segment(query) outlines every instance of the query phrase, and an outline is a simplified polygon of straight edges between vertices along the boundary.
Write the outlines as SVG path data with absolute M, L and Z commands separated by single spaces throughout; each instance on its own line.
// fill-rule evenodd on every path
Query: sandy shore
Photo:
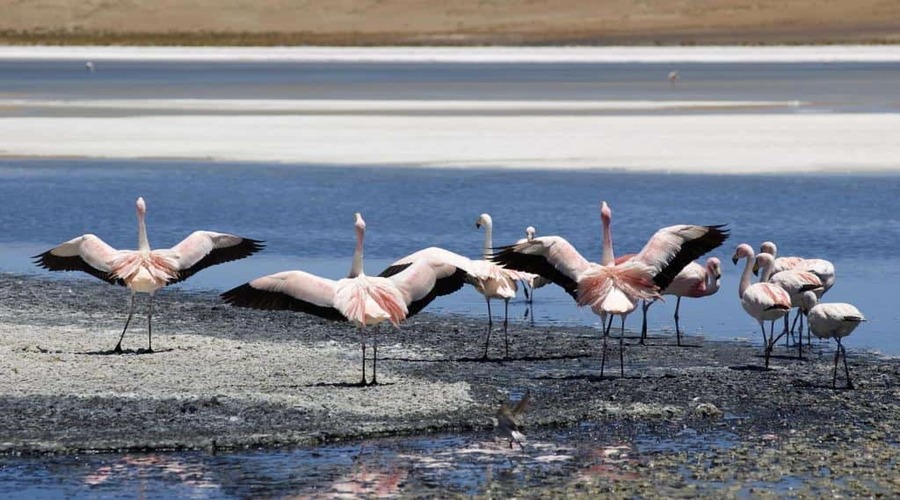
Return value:
M 617 0 L 605 2 L 585 2 L 577 0 L 460 0 L 448 3 L 419 0 L 337 1 L 237 0 L 224 3 L 213 0 L 101 2 L 77 2 L 0 0 L 0 39 L 6 43 L 190 45 L 410 45 L 551 44 L 741 44 L 866 42 L 895 43 L 900 39 L 897 21 L 900 17 L 900 4 L 876 0 L 835 1 L 797 0 L 788 3 L 771 0 L 696 0 L 689 2 L 672 2 L 661 0 Z
M 900 172 L 900 145 L 891 132 L 900 129 L 900 114 L 732 114 L 643 116 L 571 115 L 563 111 L 556 114 L 498 116 L 494 115 L 371 115 L 362 113 L 279 116 L 242 115 L 190 116 L 65 117 L 11 117 L 0 120 L 0 156 L 127 158 L 164 158 L 293 163 L 302 165 L 443 167 L 453 168 L 624 169 L 628 170 L 719 174 L 825 172 Z

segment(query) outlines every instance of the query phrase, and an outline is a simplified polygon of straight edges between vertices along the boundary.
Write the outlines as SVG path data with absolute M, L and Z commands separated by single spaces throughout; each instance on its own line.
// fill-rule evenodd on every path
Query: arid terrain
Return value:
M 54 0 L 0 0 L 0 43 L 31 44 L 248 45 L 432 45 L 635 44 L 639 45 L 720 44 L 866 43 L 900 43 L 900 2 L 880 0 L 799 0 L 788 2 L 772 0 L 613 0 L 589 3 L 579 0 L 460 0 L 449 2 L 418 0 L 237 0 L 222 2 L 215 0 L 137 0 L 126 2 Z

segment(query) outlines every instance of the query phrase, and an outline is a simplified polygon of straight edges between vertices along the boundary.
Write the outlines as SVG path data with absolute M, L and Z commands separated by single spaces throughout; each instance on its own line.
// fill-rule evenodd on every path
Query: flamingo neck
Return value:
M 364 229 L 357 227 L 356 230 L 356 246 L 355 248 L 350 271 L 348 278 L 354 278 L 363 274 L 363 249 Z
M 713 270 L 707 268 L 706 291 L 706 295 L 711 295 L 716 293 L 720 287 L 720 279 Z
M 602 257 L 601 264 L 605 266 L 612 265 L 615 263 L 615 258 L 611 233 L 611 221 L 604 217 L 602 217 L 602 221 L 603 231 L 602 235 L 603 243 Z
M 149 252 L 151 249 L 148 238 L 146 229 L 145 220 L 145 215 L 139 211 L 138 216 L 138 250 L 144 252 Z
M 485 235 L 483 247 L 483 259 L 488 260 L 492 254 L 493 249 L 492 240 L 492 223 L 485 223 L 484 226 L 485 231 Z
M 739 286 L 739 298 L 743 298 L 744 293 L 751 284 L 752 266 L 752 262 L 755 257 L 752 253 L 746 257 L 746 264 L 742 274 L 741 280 Z
M 774 265 L 774 260 L 773 263 L 765 266 L 760 273 L 760 282 L 768 282 L 772 276 Z

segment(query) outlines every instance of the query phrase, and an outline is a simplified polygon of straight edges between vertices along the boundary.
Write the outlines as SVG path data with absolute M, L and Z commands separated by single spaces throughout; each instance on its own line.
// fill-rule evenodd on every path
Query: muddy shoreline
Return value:
M 219 450 L 320 444 L 384 436 L 410 436 L 452 432 L 489 431 L 499 400 L 531 391 L 532 401 L 526 416 L 528 435 L 579 429 L 581 423 L 592 422 L 583 439 L 623 440 L 642 432 L 677 440 L 686 428 L 701 433 L 726 431 L 739 437 L 739 444 L 726 450 L 706 451 L 698 466 L 677 453 L 665 453 L 634 465 L 635 475 L 650 482 L 601 480 L 587 486 L 589 491 L 620 493 L 645 491 L 640 484 L 660 493 L 659 484 L 684 485 L 685 467 L 695 479 L 745 474 L 757 481 L 774 481 L 770 475 L 805 469 L 815 476 L 827 458 L 827 482 L 838 472 L 867 477 L 863 483 L 843 484 L 842 491 L 861 492 L 895 491 L 900 485 L 896 473 L 900 423 L 900 361 L 851 350 L 849 362 L 856 390 L 831 389 L 832 345 L 815 343 L 804 360 L 795 359 L 795 352 L 779 346 L 770 371 L 761 370 L 760 346 L 742 342 L 710 341 L 688 334 L 685 348 L 674 347 L 674 338 L 654 331 L 647 347 L 626 336 L 625 377 L 620 377 L 616 350 L 604 378 L 598 377 L 600 340 L 596 328 L 511 325 L 509 359 L 502 361 L 502 333 L 493 335 L 490 362 L 479 361 L 486 324 L 479 319 L 421 314 L 398 330 L 381 329 L 379 348 L 379 387 L 352 387 L 359 377 L 358 335 L 353 328 L 293 313 L 263 313 L 224 306 L 213 292 L 188 293 L 174 288 L 160 292 L 154 304 L 154 353 L 143 353 L 147 341 L 145 317 L 137 314 L 123 344 L 126 355 L 107 355 L 117 339 L 127 311 L 128 291 L 88 280 L 53 280 L 0 273 L 0 434 L 0 454 L 21 455 L 164 450 Z M 140 315 L 147 305 L 139 300 Z

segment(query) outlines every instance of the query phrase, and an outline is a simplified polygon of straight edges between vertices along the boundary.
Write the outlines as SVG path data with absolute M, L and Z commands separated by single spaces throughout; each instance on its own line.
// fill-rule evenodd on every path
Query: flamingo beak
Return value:
M 476 229 L 480 229 L 481 225 L 481 224 L 482 223 L 478 222 L 477 221 L 475 225 Z
M 757 276 L 759 271 L 759 267 L 758 264 L 754 263 L 754 265 L 752 271 L 755 277 L 756 276 Z
M 732 259 L 733 264 L 737 264 L 739 260 L 737 256 L 733 256 Z

